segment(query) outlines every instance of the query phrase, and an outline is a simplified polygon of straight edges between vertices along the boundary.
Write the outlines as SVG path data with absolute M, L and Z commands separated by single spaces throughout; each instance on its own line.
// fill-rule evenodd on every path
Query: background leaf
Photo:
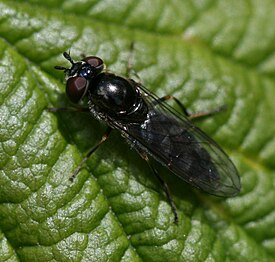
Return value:
M 275 126 L 274 105 L 275 91 L 274 21 L 275 5 L 273 1 L 141 1 L 33 1 L 0 1 L 0 93 L 0 146 L 0 253 L 1 261 L 227 261 L 272 261 L 275 254 L 275 152 Z M 111 139 L 96 152 L 79 174 L 73 184 L 67 179 L 90 147 L 98 141 L 106 127 L 86 114 L 72 113 L 49 113 L 46 108 L 70 105 L 64 94 L 63 74 L 53 69 L 54 65 L 66 65 L 61 52 L 70 50 L 73 59 L 92 54 L 102 57 L 110 70 L 119 74 L 125 74 L 130 43 L 134 40 L 133 66 L 145 86 L 160 96 L 167 94 L 175 95 L 193 112 L 210 110 L 226 103 L 227 111 L 198 123 L 201 128 L 215 139 L 228 153 L 238 168 L 242 181 L 242 190 L 239 196 L 229 199 L 219 199 L 197 191 L 171 175 L 167 170 L 159 165 L 158 169 L 170 186 L 179 214 L 179 225 L 174 225 L 172 211 L 159 185 L 145 164 L 117 133 L 111 134 Z

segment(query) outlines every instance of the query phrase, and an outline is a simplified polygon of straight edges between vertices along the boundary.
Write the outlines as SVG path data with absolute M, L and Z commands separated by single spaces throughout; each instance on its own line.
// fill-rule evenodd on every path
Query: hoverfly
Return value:
M 91 112 L 94 117 L 108 125 L 107 131 L 97 145 L 93 147 L 82 161 L 71 178 L 73 179 L 89 156 L 106 140 L 113 129 L 118 130 L 122 135 L 137 151 L 143 159 L 145 159 L 161 183 L 169 200 L 177 222 L 178 218 L 175 205 L 171 197 L 166 183 L 161 179 L 156 170 L 149 162 L 149 156 L 161 163 L 177 176 L 186 182 L 210 194 L 225 197 L 235 196 L 240 190 L 240 179 L 235 166 L 223 150 L 209 137 L 189 120 L 187 111 L 177 98 L 173 98 L 181 106 L 186 115 L 180 114 L 165 102 L 170 96 L 160 98 L 150 92 L 141 84 L 129 78 L 125 78 L 108 72 L 104 70 L 104 63 L 101 58 L 94 56 L 89 56 L 79 61 L 75 62 L 68 53 L 64 51 L 63 55 L 71 64 L 71 68 L 56 65 L 54 69 L 63 70 L 66 76 L 66 93 L 71 102 L 77 103 L 84 98 L 88 106 L 87 111 Z

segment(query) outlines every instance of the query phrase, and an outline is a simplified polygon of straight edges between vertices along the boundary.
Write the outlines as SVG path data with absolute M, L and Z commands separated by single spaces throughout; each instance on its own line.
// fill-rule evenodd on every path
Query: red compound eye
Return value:
M 93 67 L 98 68 L 103 68 L 103 60 L 98 57 L 94 56 L 90 56 L 85 58 L 81 61 L 83 61 L 89 64 Z
M 87 81 L 85 78 L 81 77 L 72 77 L 68 79 L 66 85 L 66 93 L 70 100 L 74 103 L 78 103 L 85 94 L 87 89 Z

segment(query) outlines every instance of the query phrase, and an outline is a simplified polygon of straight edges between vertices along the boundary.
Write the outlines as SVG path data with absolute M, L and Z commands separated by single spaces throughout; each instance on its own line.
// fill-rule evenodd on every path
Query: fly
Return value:
M 191 185 L 213 195 L 224 197 L 232 197 L 239 193 L 241 185 L 238 173 L 233 163 L 222 149 L 214 141 L 198 128 L 194 126 L 189 118 L 195 115 L 190 115 L 180 101 L 173 97 L 167 96 L 160 98 L 150 92 L 142 85 L 129 78 L 125 78 L 105 71 L 103 59 L 95 56 L 90 56 L 75 62 L 68 53 L 64 51 L 63 56 L 71 63 L 71 67 L 55 66 L 55 69 L 64 71 L 66 76 L 66 93 L 71 102 L 76 103 L 83 99 L 87 104 L 88 108 L 81 110 L 91 112 L 95 118 L 104 122 L 108 125 L 108 129 L 99 142 L 91 149 L 70 178 L 72 181 L 84 163 L 101 144 L 106 141 L 110 133 L 114 129 L 119 131 L 122 135 L 136 150 L 139 154 L 149 165 L 153 172 L 159 180 L 171 205 L 175 218 L 175 222 L 179 221 L 176 208 L 172 199 L 167 185 L 159 175 L 157 171 L 150 163 L 149 155 L 165 166 L 174 174 Z M 164 101 L 173 98 L 182 109 L 185 115 L 178 113 Z

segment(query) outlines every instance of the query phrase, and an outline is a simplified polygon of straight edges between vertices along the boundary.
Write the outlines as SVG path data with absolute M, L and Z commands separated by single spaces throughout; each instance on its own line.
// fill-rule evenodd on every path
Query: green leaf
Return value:
M 274 50 L 275 32 L 273 28 L 275 8 L 274 1 L 129 1 L 29 1 L 0 1 L 0 165 L 0 261 L 274 261 L 275 251 L 275 139 L 275 102 L 275 61 Z M 52 68 L 56 65 L 68 65 L 61 53 L 70 50 L 72 57 L 77 60 L 83 55 L 96 55 L 102 57 L 110 71 L 125 75 L 131 42 L 136 43 L 133 55 L 133 67 L 146 87 L 160 96 L 167 94 L 174 95 L 191 111 L 196 112 L 210 110 L 226 104 L 228 110 L 197 123 L 201 128 L 218 142 L 230 156 L 238 168 L 242 182 L 242 192 L 235 198 L 219 199 L 198 191 L 172 175 L 161 164 L 156 167 L 168 183 L 179 214 L 179 225 L 174 224 L 172 210 L 160 186 L 146 165 L 117 132 L 112 133 L 110 139 L 98 149 L 72 183 L 68 179 L 88 151 L 100 138 L 106 127 L 87 114 L 72 113 L 52 113 L 46 110 L 50 107 L 62 107 L 70 105 L 64 94 L 63 73 Z

